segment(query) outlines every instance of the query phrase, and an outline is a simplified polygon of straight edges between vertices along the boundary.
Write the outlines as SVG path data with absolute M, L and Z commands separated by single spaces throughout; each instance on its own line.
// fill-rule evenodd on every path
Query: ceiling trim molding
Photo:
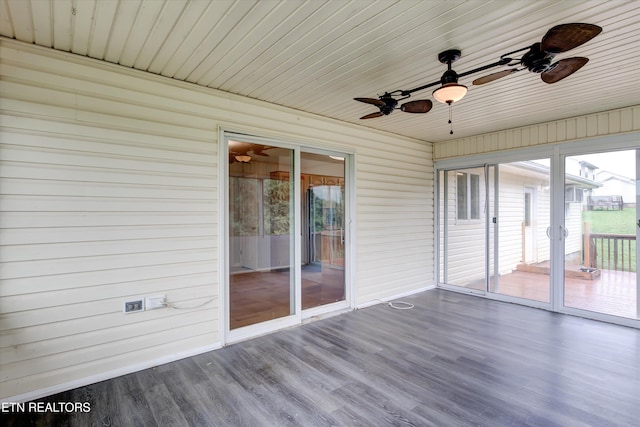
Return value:
M 570 118 L 483 134 L 434 144 L 434 161 L 448 158 L 532 147 L 583 140 L 597 137 L 630 134 L 640 131 L 640 104 L 628 107 L 584 115 Z

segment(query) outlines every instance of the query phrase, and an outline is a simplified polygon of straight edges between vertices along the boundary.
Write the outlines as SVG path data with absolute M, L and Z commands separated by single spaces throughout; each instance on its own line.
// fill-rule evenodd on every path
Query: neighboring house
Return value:
M 599 170 L 596 175 L 596 181 L 602 186 L 592 191 L 592 196 L 622 196 L 623 206 L 628 207 L 635 207 L 636 201 L 636 183 L 634 179 L 629 177 L 624 176 L 605 170 Z
M 592 163 L 582 160 L 578 160 L 571 157 L 566 157 L 565 169 L 566 173 L 572 175 L 597 183 L 596 187 L 567 186 L 566 193 L 567 199 L 576 202 L 582 202 L 586 209 L 618 209 L 623 206 L 635 206 L 636 192 L 636 184 L 633 178 L 603 169 Z
M 586 161 L 579 161 L 571 157 L 566 158 L 565 167 L 566 172 L 570 174 L 575 175 L 586 178 L 593 181 L 597 180 L 596 177 L 596 170 L 599 169 L 597 166 L 590 163 Z M 575 173 L 574 167 L 572 166 L 576 164 L 576 162 L 579 166 L 579 173 Z

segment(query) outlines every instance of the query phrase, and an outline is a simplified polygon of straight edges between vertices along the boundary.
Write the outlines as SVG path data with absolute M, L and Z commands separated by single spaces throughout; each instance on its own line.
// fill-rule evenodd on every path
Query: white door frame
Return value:
M 355 307 L 354 273 L 353 269 L 355 252 L 354 237 L 355 197 L 354 154 L 348 150 L 341 151 L 329 150 L 311 145 L 307 141 L 296 144 L 278 139 L 261 137 L 220 128 L 219 133 L 219 207 L 218 211 L 219 227 L 219 291 L 220 299 L 219 322 L 220 340 L 222 345 L 237 342 L 303 323 L 306 319 L 315 318 L 349 310 Z M 294 297 L 291 303 L 295 309 L 292 315 L 231 330 L 229 320 L 230 307 L 229 303 L 229 219 L 227 213 L 229 204 L 228 155 L 228 142 L 231 138 L 293 150 L 293 198 L 294 246 L 290 261 L 294 267 L 292 272 L 294 279 L 292 284 Z M 302 311 L 301 288 L 301 248 L 302 242 L 301 217 L 302 213 L 300 185 L 300 152 L 304 152 L 345 157 L 345 300 Z
M 640 131 L 622 134 L 588 138 L 574 141 L 501 152 L 493 152 L 436 161 L 434 167 L 434 180 L 436 184 L 435 237 L 434 242 L 436 279 L 441 277 L 440 261 L 444 255 L 440 251 L 440 217 L 439 172 L 443 170 L 460 169 L 478 166 L 480 164 L 497 164 L 513 162 L 536 158 L 551 158 L 551 225 L 548 230 L 551 241 L 551 304 L 540 304 L 527 300 L 497 297 L 497 299 L 515 302 L 554 311 L 633 327 L 640 328 L 640 320 L 618 317 L 564 306 L 564 244 L 565 233 L 564 222 L 564 184 L 565 178 L 564 159 L 568 156 L 627 149 L 637 149 L 640 138 Z M 437 286 L 453 291 L 466 292 L 465 290 L 437 283 Z M 637 275 L 638 310 L 640 310 L 640 275 Z M 640 187 L 640 174 L 639 170 L 640 155 L 637 155 L 636 172 Z M 489 292 L 481 294 L 487 298 L 496 298 L 495 294 Z M 640 262 L 640 251 L 636 251 L 637 262 Z M 640 238 L 640 227 L 636 234 Z M 640 215 L 637 208 L 637 216 L 640 221 Z M 640 204 L 640 194 L 637 198 Z M 494 251 L 500 250 L 494 247 Z
M 633 133 L 589 139 L 581 142 L 561 144 L 554 148 L 557 154 L 554 158 L 555 171 L 553 175 L 554 182 L 561 189 L 553 196 L 552 207 L 556 226 L 552 226 L 555 233 L 552 240 L 557 247 L 552 263 L 552 283 L 559 283 L 560 285 L 552 287 L 555 295 L 554 302 L 554 311 L 632 327 L 640 328 L 640 319 L 634 319 L 616 316 L 564 306 L 564 238 L 566 231 L 564 224 L 565 215 L 564 210 L 565 157 L 604 152 L 634 149 L 638 150 L 638 142 L 640 138 L 640 132 Z M 640 276 L 640 272 L 636 272 L 637 313 L 640 313 Z M 636 176 L 640 179 L 638 160 L 640 156 L 636 150 Z M 640 181 L 636 181 L 636 191 L 640 190 Z M 637 249 L 636 253 L 637 263 L 640 262 Z M 636 206 L 636 216 L 638 216 L 638 206 Z M 636 228 L 637 239 L 640 234 Z M 557 270 L 553 271 L 554 262 Z M 553 205 L 558 206 L 558 209 L 554 209 Z

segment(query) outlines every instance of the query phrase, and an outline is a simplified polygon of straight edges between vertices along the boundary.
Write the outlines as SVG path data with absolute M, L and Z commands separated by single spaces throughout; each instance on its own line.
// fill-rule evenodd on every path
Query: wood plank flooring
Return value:
M 288 269 L 281 271 L 249 272 L 230 275 L 230 327 L 233 329 L 291 315 L 290 301 L 292 297 L 290 291 L 290 273 Z M 301 288 L 302 310 L 344 300 L 345 296 L 344 275 L 344 270 L 325 265 L 318 264 L 302 266 Z
M 92 426 L 512 426 L 638 426 L 640 415 L 640 330 L 629 328 L 441 290 L 431 290 L 402 300 L 415 304 L 412 310 L 397 310 L 382 304 L 264 336 L 214 351 L 44 398 L 43 402 L 90 402 L 90 413 L 58 414 L 49 413 L 18 415 L 3 414 L 2 425 Z

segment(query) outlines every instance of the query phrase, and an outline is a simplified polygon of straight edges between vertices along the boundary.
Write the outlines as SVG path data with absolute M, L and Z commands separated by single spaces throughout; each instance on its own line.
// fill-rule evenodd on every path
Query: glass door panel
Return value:
M 495 248 L 499 247 L 498 205 L 499 199 L 497 196 L 499 190 L 498 183 L 498 167 L 495 165 L 488 165 L 486 168 L 487 190 L 488 199 L 486 200 L 487 206 L 487 216 L 486 220 L 488 232 L 487 237 L 488 258 L 487 263 L 488 279 L 487 290 L 495 289 L 499 280 L 499 266 Z
M 489 285 L 489 291 L 493 293 L 547 303 L 551 302 L 550 271 L 550 241 L 546 234 L 550 224 L 551 215 L 550 204 L 550 159 L 538 159 L 534 160 L 498 164 L 497 205 L 497 233 L 496 270 L 498 274 L 494 275 Z
M 302 152 L 300 156 L 301 160 L 301 180 L 302 222 L 301 268 L 302 286 L 301 293 L 303 310 L 345 300 L 345 172 L 344 159 L 318 154 Z
M 439 171 L 439 238 L 440 250 L 439 283 L 456 286 L 474 290 L 482 291 L 486 290 L 486 270 L 487 266 L 486 249 L 486 224 L 487 214 L 485 201 L 486 197 L 485 168 L 481 167 Z
M 564 306 L 610 315 L 635 319 L 639 319 L 637 274 L 638 266 L 637 242 L 639 229 L 637 207 L 640 179 L 638 175 L 637 160 L 640 150 L 626 150 L 565 157 L 564 202 Z
M 233 140 L 228 142 L 229 160 L 229 266 L 229 325 L 231 330 L 242 327 L 295 314 L 294 273 L 290 267 L 293 250 L 293 197 L 292 168 L 293 150 Z

